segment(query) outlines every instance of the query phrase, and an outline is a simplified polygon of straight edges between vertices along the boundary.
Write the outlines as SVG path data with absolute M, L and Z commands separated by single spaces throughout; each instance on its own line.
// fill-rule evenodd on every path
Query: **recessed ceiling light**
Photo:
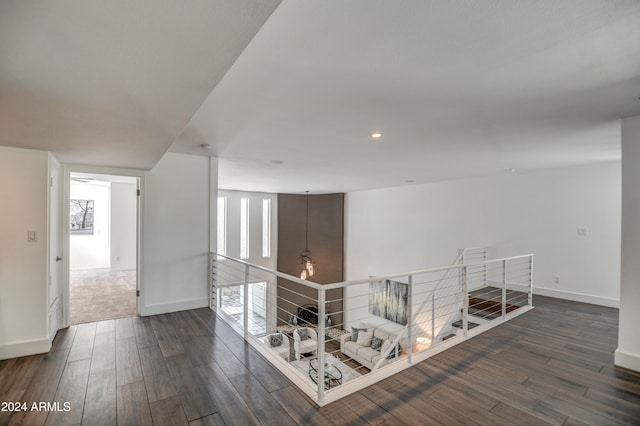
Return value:
M 412 183 L 416 181 L 412 179 L 411 179 L 405 180 L 406 183 Z
M 508 168 L 510 169 L 505 169 L 506 172 L 512 173 L 516 173 L 516 169 L 514 168 Z
M 212 146 L 209 144 L 202 144 L 199 146 L 203 149 L 207 149 L 208 150 L 212 149 Z
M 375 132 L 371 134 L 371 137 L 375 139 L 381 138 L 382 137 L 382 133 L 378 132 Z
M 284 164 L 284 161 L 280 160 L 270 160 L 270 163 L 276 165 Z

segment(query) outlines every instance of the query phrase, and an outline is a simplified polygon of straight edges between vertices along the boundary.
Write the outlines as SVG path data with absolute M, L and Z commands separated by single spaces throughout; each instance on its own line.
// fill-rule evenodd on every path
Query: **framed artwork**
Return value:
M 369 313 L 375 315 L 402 325 L 407 325 L 408 295 L 408 284 L 390 280 L 370 281 L 370 294 Z
M 94 226 L 94 200 L 84 200 L 72 199 L 70 202 L 70 233 L 77 234 L 93 234 Z

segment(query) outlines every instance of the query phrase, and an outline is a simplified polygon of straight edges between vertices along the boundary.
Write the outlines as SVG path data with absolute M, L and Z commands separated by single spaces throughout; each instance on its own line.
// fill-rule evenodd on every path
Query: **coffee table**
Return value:
M 330 359 L 329 362 L 325 362 L 324 369 L 324 387 L 326 391 L 331 388 L 342 384 L 342 378 L 343 376 L 341 371 Z M 309 360 L 309 376 L 317 385 L 318 381 L 318 357 Z

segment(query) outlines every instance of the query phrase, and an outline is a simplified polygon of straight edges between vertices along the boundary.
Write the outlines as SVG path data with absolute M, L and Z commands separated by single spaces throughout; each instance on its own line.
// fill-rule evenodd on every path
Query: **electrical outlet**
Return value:
M 27 233 L 27 242 L 37 242 L 37 234 L 35 230 L 28 230 Z
M 588 228 L 584 227 L 580 227 L 582 228 L 577 228 L 577 234 L 578 236 L 582 236 L 584 237 L 588 236 Z
M 560 284 L 560 277 L 558 276 L 554 276 L 554 284 Z

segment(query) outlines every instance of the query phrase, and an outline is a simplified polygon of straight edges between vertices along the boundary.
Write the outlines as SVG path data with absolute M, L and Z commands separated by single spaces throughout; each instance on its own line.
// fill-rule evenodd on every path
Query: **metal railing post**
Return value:
M 486 287 L 487 285 L 487 265 L 488 264 L 484 263 L 483 268 L 483 287 Z M 485 263 L 487 259 L 487 249 L 485 248 L 483 248 L 483 257 L 482 259 Z
M 467 266 L 463 266 L 462 277 L 463 275 L 463 293 L 462 291 L 463 297 L 463 328 L 464 336 L 466 339 L 468 332 L 468 321 L 469 299 L 467 289 Z
M 318 403 L 321 404 L 324 402 L 325 392 L 325 319 L 326 309 L 325 305 L 326 301 L 326 289 L 318 289 L 318 326 L 317 331 L 318 337 L 317 342 L 318 346 L 317 350 L 318 366 Z
M 530 255 L 529 258 L 529 280 L 528 301 L 528 307 L 532 307 L 533 284 L 533 255 Z
M 435 337 L 436 339 L 435 332 L 435 292 L 432 292 L 431 303 L 432 304 L 431 311 L 431 345 L 435 344 Z
M 249 330 L 248 321 L 249 317 L 248 312 L 249 308 L 248 304 L 249 294 L 248 296 L 249 286 L 249 279 L 250 275 L 249 270 L 249 265 L 245 265 L 245 274 L 243 288 L 243 328 L 244 338 L 248 340 L 249 334 Z
M 458 249 L 458 264 L 462 265 L 463 263 L 464 265 L 464 253 L 465 249 Z M 458 274 L 459 290 L 461 293 L 463 286 L 463 278 L 460 269 L 458 269 Z
M 217 307 L 217 292 L 216 287 L 217 289 L 216 282 L 216 263 L 215 257 L 210 254 L 209 259 L 210 274 L 209 276 L 210 280 L 209 287 L 210 292 L 209 297 L 209 305 L 211 309 L 215 311 Z
M 408 301 L 407 306 L 408 328 L 408 361 L 411 365 L 412 362 L 413 344 L 413 319 L 414 321 L 412 310 L 413 276 L 409 274 L 408 279 Z
M 507 275 L 506 264 L 506 260 L 503 260 L 502 263 L 502 300 L 501 299 L 502 307 L 502 312 L 501 312 L 503 320 L 505 319 L 506 315 L 506 297 L 507 283 L 506 279 Z
M 276 330 L 278 323 L 277 299 L 278 295 L 278 277 L 274 272 L 272 280 L 272 286 L 270 287 L 269 300 L 270 304 L 268 310 L 268 315 L 267 315 L 270 320 L 266 332 L 270 332 L 270 330 Z

